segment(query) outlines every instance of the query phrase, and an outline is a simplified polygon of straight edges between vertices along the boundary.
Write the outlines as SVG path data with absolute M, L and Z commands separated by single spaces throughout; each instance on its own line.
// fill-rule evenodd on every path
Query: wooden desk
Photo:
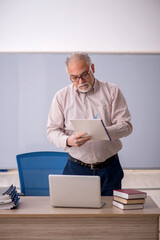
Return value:
M 133 239 L 145 239 L 159 239 L 158 234 L 160 210 L 149 196 L 147 197 L 144 209 L 142 210 L 122 210 L 112 206 L 112 197 L 102 197 L 102 200 L 107 204 L 101 209 L 56 208 L 50 207 L 49 197 L 21 197 L 18 208 L 14 210 L 0 210 L 0 239 L 6 240 L 13 239 L 25 240 L 26 239 L 37 239 L 39 240 L 44 239 L 48 240 L 52 239 L 61 240 L 74 240 L 81 239 L 85 240 L 116 239 L 124 239 L 128 240 Z

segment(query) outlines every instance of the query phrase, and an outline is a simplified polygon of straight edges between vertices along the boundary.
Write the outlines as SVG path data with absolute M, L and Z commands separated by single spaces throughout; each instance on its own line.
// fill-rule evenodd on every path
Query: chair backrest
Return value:
M 68 153 L 64 152 L 40 151 L 42 152 L 35 152 L 20 154 L 16 156 L 19 175 L 20 182 L 21 192 L 22 193 L 29 196 L 48 196 L 49 194 L 49 184 L 48 175 L 51 174 L 62 174 L 68 158 Z

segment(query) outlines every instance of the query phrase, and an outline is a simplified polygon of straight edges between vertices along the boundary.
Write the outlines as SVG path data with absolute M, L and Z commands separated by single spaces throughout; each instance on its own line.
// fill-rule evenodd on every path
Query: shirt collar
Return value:
M 98 88 L 98 82 L 96 78 L 95 77 L 95 81 L 94 84 L 92 88 L 94 93 L 96 93 L 96 92 Z

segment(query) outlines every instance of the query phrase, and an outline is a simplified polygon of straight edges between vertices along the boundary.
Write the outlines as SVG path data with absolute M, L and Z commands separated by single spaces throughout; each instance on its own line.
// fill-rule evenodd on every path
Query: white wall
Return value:
M 0 52 L 70 52 L 76 50 L 80 50 L 90 52 L 113 52 L 120 53 L 124 52 L 131 53 L 160 53 L 160 1 L 158 0 L 0 0 Z

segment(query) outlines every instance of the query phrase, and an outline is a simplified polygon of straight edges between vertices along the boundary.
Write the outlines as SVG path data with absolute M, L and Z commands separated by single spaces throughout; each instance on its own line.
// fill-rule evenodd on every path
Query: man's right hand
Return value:
M 78 147 L 84 144 L 89 140 L 91 139 L 91 136 L 86 136 L 86 137 L 84 136 L 88 133 L 84 132 L 81 132 L 83 133 L 77 133 L 79 134 L 71 135 L 72 136 L 68 137 L 67 142 L 67 146 L 71 147 L 72 146 L 76 146 Z

